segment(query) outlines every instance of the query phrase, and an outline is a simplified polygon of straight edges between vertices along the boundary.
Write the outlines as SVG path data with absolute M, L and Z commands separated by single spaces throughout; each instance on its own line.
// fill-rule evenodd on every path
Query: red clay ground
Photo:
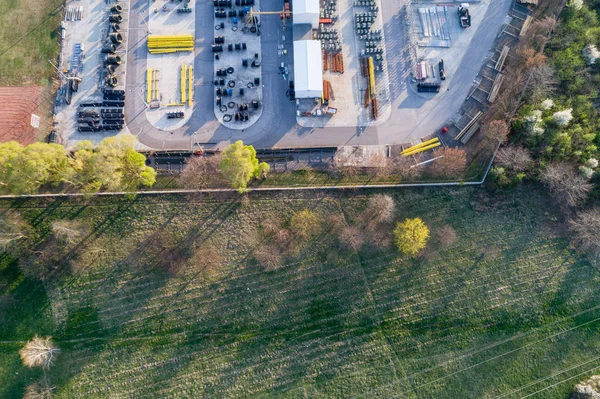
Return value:
M 13 140 L 25 145 L 33 143 L 36 135 L 36 129 L 30 126 L 31 114 L 34 113 L 42 117 L 44 116 L 37 113 L 39 100 L 43 87 L 0 87 L 0 142 L 5 142 Z

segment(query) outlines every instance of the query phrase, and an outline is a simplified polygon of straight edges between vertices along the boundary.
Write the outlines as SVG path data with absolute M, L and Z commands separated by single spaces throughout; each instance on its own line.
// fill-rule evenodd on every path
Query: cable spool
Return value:
M 112 32 L 118 32 L 120 29 L 120 25 L 116 23 L 111 23 L 111 28 Z
M 121 64 L 121 58 L 120 56 L 111 54 L 107 56 L 107 62 L 108 64 L 119 65 Z
M 123 9 L 122 6 L 118 5 L 114 5 L 116 6 L 111 7 L 110 11 L 113 12 L 121 14 L 119 13 L 121 13 Z
M 115 23 L 120 23 L 122 20 L 122 16 L 119 14 L 113 14 L 109 15 L 109 21 Z
M 118 44 L 122 43 L 123 39 L 122 35 L 119 33 L 111 33 L 109 36 L 109 38 L 113 43 Z

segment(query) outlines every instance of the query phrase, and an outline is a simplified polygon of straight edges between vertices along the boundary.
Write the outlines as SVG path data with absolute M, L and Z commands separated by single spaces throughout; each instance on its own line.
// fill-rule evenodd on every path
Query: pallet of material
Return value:
M 527 31 L 532 21 L 532 16 L 530 15 L 528 15 L 525 20 L 521 29 L 519 33 L 519 36 L 522 37 Z
M 460 139 L 461 144 L 466 144 L 475 133 L 480 129 L 481 125 L 478 123 L 474 123 L 465 133 Z
M 475 124 L 476 124 L 481 117 L 483 112 L 479 111 L 476 114 L 467 124 L 457 135 L 454 140 L 460 140 L 465 133 Z
M 496 61 L 495 70 L 500 71 L 501 71 L 507 57 L 509 51 L 509 47 L 505 45 L 502 50 L 497 62 Z
M 329 67 L 329 59 L 328 54 L 325 50 L 323 53 L 323 71 L 328 71 Z
M 493 103 L 495 100 L 498 94 L 502 84 L 505 75 L 501 74 L 498 74 L 494 80 L 494 82 L 487 99 L 489 103 Z

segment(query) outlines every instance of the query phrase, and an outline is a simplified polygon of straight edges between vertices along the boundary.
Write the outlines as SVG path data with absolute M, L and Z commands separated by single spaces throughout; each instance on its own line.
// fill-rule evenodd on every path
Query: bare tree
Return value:
M 566 162 L 555 162 L 547 165 L 545 169 L 541 172 L 541 179 L 549 188 L 551 192 L 555 197 L 558 202 L 562 205 L 571 206 L 575 206 L 581 201 L 586 198 L 592 187 L 588 180 L 577 171 L 574 166 Z
M 60 351 L 54 344 L 51 339 L 51 337 L 41 338 L 36 335 L 31 341 L 27 342 L 25 346 L 19 352 L 22 360 L 25 365 L 31 368 L 34 367 L 41 367 L 44 369 L 48 369 L 51 365 Z
M 80 241 L 88 232 L 87 226 L 80 220 L 57 220 L 52 222 L 52 231 L 55 238 L 62 243 L 66 245 L 73 245 Z
M 23 399 L 51 399 L 53 396 L 53 392 L 56 388 L 54 386 L 50 386 L 45 379 L 40 382 L 36 382 L 31 384 L 26 387 Z
M 219 166 L 221 159 L 221 155 L 214 155 L 210 156 L 194 156 L 187 159 L 186 164 L 178 179 L 180 185 L 188 189 L 200 189 L 217 186 L 225 184 L 220 171 Z
M 461 178 L 466 169 L 466 156 L 465 151 L 457 148 L 445 147 L 440 149 L 435 150 L 433 154 L 433 158 L 440 157 L 431 163 L 429 168 L 432 174 L 438 177 L 445 178 Z
M 360 249 L 364 242 L 364 234 L 358 226 L 350 225 L 352 226 L 347 226 L 342 229 L 339 234 L 339 240 L 342 247 L 347 249 L 356 250 Z
M 577 213 L 574 219 L 570 223 L 576 238 L 580 245 L 581 249 L 589 254 L 595 265 L 600 258 L 600 208 L 594 208 L 583 212 Z
M 509 132 L 507 124 L 502 120 L 492 120 L 488 125 L 483 128 L 483 139 L 480 144 L 481 148 L 491 151 L 495 150 L 499 144 L 503 143 L 507 140 L 507 136 Z
M 555 75 L 556 75 L 554 68 L 547 63 L 544 63 L 534 66 L 529 70 L 530 74 L 528 88 L 528 92 L 533 102 L 538 102 L 549 96 L 555 89 L 558 82 Z
M 0 251 L 5 251 L 15 247 L 17 242 L 26 238 L 27 226 L 18 213 L 8 212 L 7 213 L 0 215 Z
M 453 244 L 457 240 L 457 236 L 456 232 L 453 227 L 447 224 L 437 230 L 436 233 L 438 240 L 442 247 L 448 247 Z
M 254 257 L 259 264 L 263 267 L 265 271 L 271 271 L 279 269 L 282 265 L 282 258 L 280 250 L 275 245 L 271 244 L 265 244 L 258 247 L 254 252 Z
M 510 169 L 516 172 L 522 172 L 530 169 L 533 165 L 533 160 L 528 150 L 520 146 L 507 146 L 499 149 L 496 155 L 495 161 L 498 165 L 507 169 Z
M 378 194 L 369 198 L 367 206 L 364 215 L 368 222 L 375 223 L 390 221 L 393 219 L 395 212 L 395 203 L 393 199 L 390 195 Z

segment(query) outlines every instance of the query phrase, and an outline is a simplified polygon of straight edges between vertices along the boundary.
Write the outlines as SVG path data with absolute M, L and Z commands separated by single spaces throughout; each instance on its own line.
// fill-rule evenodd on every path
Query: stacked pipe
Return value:
M 344 66 L 343 57 L 342 53 L 338 53 L 336 54 L 331 56 L 331 68 L 332 72 L 344 73 Z
M 431 149 L 435 148 L 440 146 L 441 144 L 438 137 L 434 137 L 436 138 L 431 139 L 414 146 L 408 148 L 402 151 L 401 154 L 403 156 L 407 156 L 416 154 Z
M 148 36 L 148 49 L 151 54 L 160 54 L 180 52 L 189 51 L 193 51 L 194 47 L 194 37 L 190 34 L 186 34 L 182 35 L 152 35 Z

